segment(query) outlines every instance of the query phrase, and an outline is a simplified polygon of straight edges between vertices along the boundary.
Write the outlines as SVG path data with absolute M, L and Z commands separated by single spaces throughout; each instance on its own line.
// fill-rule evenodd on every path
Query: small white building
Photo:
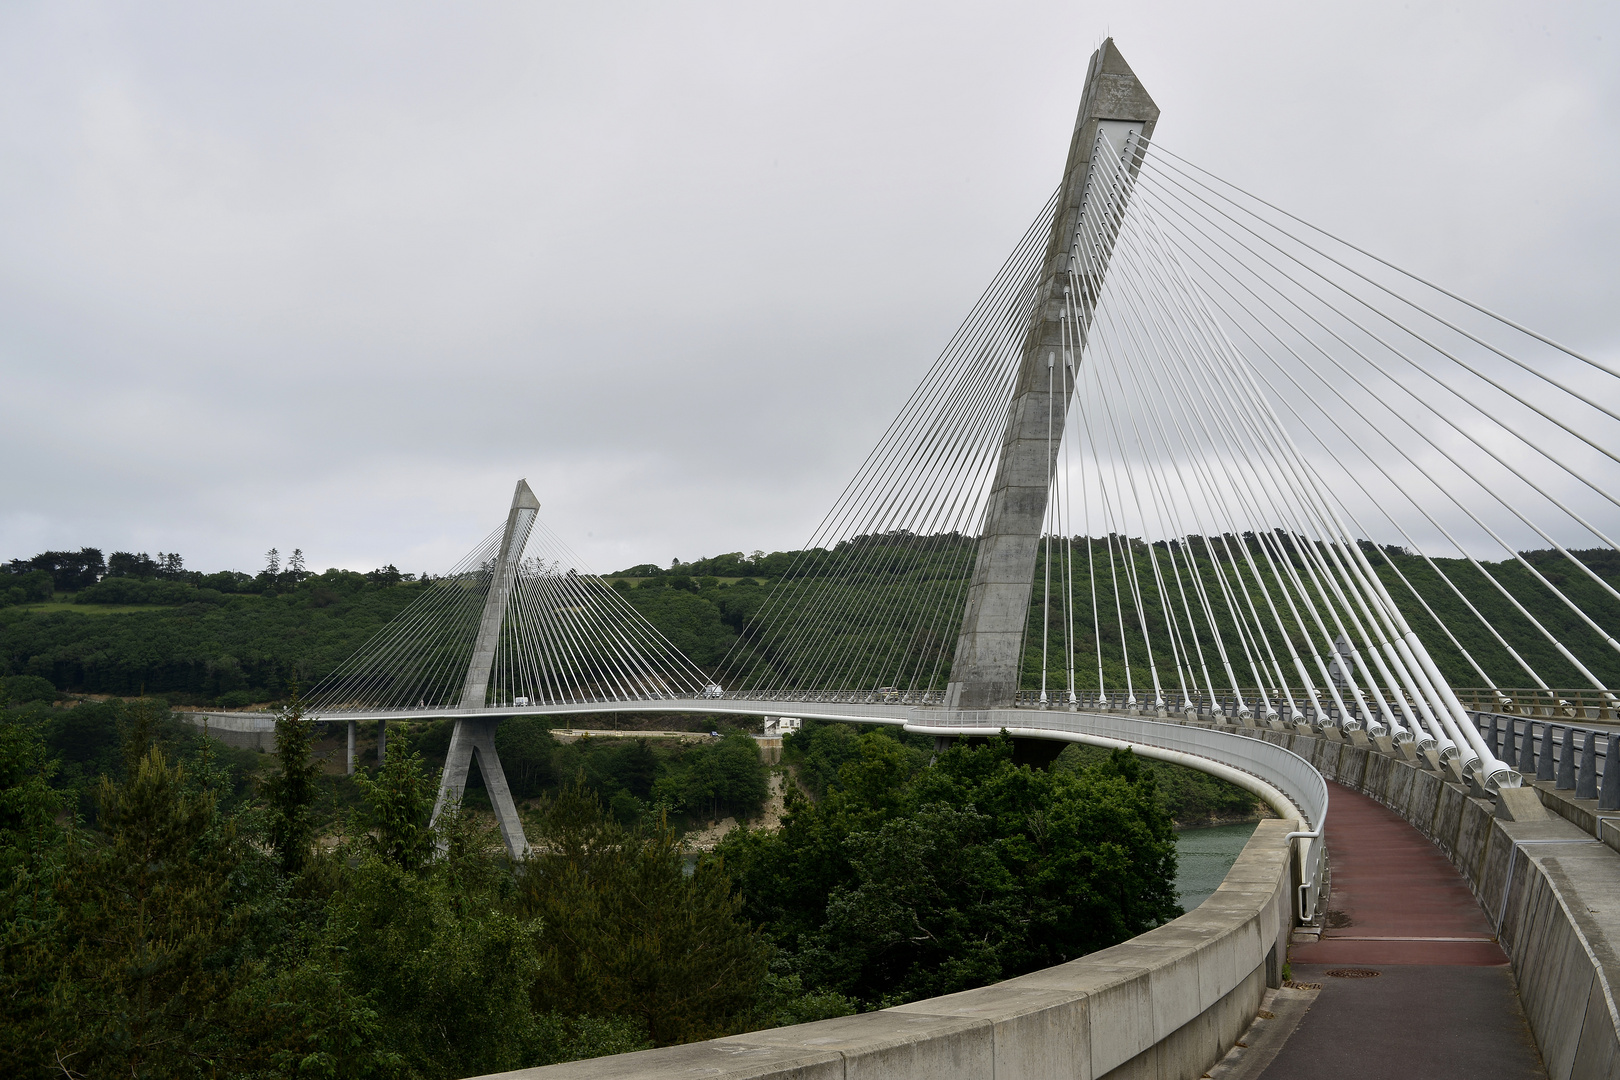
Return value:
M 780 737 L 786 734 L 799 731 L 802 725 L 802 719 L 790 717 L 764 717 L 764 723 L 763 734 L 767 737 Z

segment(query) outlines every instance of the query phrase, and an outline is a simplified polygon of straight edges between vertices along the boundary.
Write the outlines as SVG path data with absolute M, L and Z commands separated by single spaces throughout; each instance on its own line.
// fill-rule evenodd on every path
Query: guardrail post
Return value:
M 1537 781 L 1553 781 L 1555 773 L 1553 724 L 1547 724 L 1543 726 L 1540 751 L 1538 759 L 1536 777 Z
M 1620 810 L 1620 735 L 1610 734 L 1607 739 L 1604 770 L 1598 804 L 1599 811 Z
M 1534 721 L 1527 718 L 1525 722 L 1525 728 L 1520 745 L 1518 768 L 1522 775 L 1534 775 L 1535 766 Z
M 1557 768 L 1557 777 L 1556 788 L 1560 790 L 1572 790 L 1575 786 L 1575 765 L 1574 761 L 1575 747 L 1574 728 L 1566 726 L 1563 730 L 1563 736 Z
M 1597 733 L 1587 729 L 1581 755 L 1575 797 L 1579 799 L 1595 799 L 1597 794 L 1596 750 Z

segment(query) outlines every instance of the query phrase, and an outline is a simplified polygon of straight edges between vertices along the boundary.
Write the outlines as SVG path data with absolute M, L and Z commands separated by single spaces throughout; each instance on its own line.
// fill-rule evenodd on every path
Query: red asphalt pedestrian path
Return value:
M 1331 880 L 1323 933 L 1320 942 L 1290 948 L 1291 962 L 1309 964 L 1412 964 L 1489 966 L 1509 963 L 1492 927 L 1464 879 L 1434 844 L 1390 809 L 1361 794 L 1331 783 L 1326 834 Z
M 1493 927 L 1460 874 L 1428 839 L 1388 808 L 1341 785 L 1331 783 L 1326 839 L 1331 878 L 1322 939 L 1289 948 L 1292 981 L 1321 986 L 1321 993 L 1262 1076 L 1268 1080 L 1329 1080 L 1341 1077 L 1422 1077 L 1426 1080 L 1476 1079 L 1482 1076 L 1544 1080 L 1547 1076 L 1522 1008 L 1507 957 L 1496 940 Z

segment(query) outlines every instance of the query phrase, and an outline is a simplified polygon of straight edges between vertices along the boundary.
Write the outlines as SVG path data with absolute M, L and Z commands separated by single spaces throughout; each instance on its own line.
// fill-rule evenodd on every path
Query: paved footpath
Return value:
M 1320 1080 L 1375 1077 L 1546 1079 L 1545 1071 L 1518 998 L 1511 969 L 1486 916 L 1461 876 L 1438 848 L 1394 812 L 1355 791 L 1330 783 L 1327 846 L 1332 879 L 1322 940 L 1290 948 L 1291 978 L 1297 984 L 1321 984 L 1320 993 L 1262 1074 L 1268 1080 Z M 1346 977 L 1332 972 L 1361 973 L 1362 977 Z

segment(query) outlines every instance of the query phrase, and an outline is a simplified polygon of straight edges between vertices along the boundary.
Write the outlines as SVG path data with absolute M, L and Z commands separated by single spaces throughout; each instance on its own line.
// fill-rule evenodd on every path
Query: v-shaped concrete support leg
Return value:
M 458 719 L 452 734 L 433 815 L 435 823 L 446 806 L 460 802 L 473 758 L 476 753 L 481 774 L 508 854 L 515 862 L 527 856 L 528 847 L 519 816 L 496 751 L 494 736 L 498 720 L 492 717 Z

